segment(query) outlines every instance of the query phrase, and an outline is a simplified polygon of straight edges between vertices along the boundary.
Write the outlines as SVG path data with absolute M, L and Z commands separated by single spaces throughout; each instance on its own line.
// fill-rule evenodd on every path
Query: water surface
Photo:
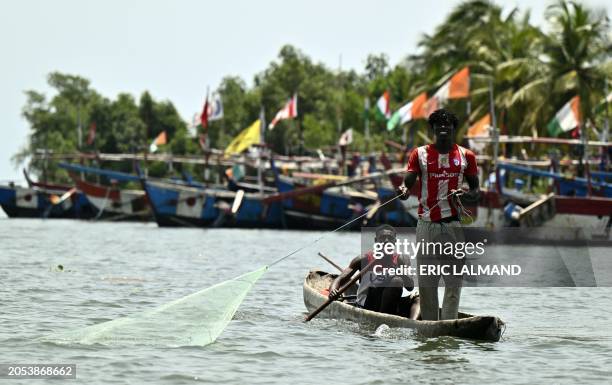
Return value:
M 135 383 L 152 382 L 170 384 L 205 383 L 341 383 L 368 384 L 413 383 L 431 384 L 482 383 L 526 384 L 537 383 L 607 383 L 612 373 L 611 288 L 464 288 L 461 307 L 464 312 L 497 315 L 508 324 L 501 343 L 474 342 L 450 338 L 420 338 L 405 330 L 389 330 L 379 334 L 350 322 L 316 319 L 307 325 L 301 322 L 305 313 L 301 284 L 309 268 L 332 269 L 315 254 L 320 250 L 343 265 L 360 252 L 359 233 L 336 233 L 269 270 L 255 286 L 218 342 L 205 347 L 128 346 L 124 347 L 65 345 L 35 341 L 39 337 L 55 332 L 83 327 L 148 309 L 257 268 L 318 237 L 319 232 L 215 229 L 161 229 L 152 224 L 128 223 L 99 223 L 63 220 L 28 220 L 0 218 L 0 351 L 1 363 L 77 363 L 77 383 Z M 535 254 L 548 252 L 546 245 L 533 250 Z M 64 273 L 53 269 L 59 264 L 64 265 Z

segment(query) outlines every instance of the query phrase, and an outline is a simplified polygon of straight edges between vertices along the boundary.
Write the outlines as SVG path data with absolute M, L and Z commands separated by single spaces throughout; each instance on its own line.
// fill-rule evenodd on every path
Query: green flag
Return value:
M 387 122 L 387 130 L 390 131 L 394 130 L 399 124 L 401 120 L 401 115 L 400 110 L 397 110 L 391 117 Z

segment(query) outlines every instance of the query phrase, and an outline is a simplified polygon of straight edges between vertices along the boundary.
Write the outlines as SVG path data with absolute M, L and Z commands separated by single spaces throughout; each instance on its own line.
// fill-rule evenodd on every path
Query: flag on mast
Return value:
M 167 142 L 167 136 L 166 131 L 162 131 L 155 139 L 151 144 L 149 149 L 151 153 L 153 153 L 157 150 L 159 145 L 165 145 Z
M 390 95 L 389 91 L 385 91 L 380 97 L 377 102 L 377 107 L 379 112 L 387 119 L 391 118 L 390 103 Z
M 275 126 L 280 120 L 291 119 L 296 118 L 298 113 L 297 108 L 297 93 L 295 93 L 287 102 L 283 108 L 278 111 L 273 120 L 269 123 L 268 129 L 272 130 Z
M 443 84 L 429 100 L 427 103 L 426 111 L 428 116 L 434 111 L 440 108 L 450 99 L 460 99 L 469 97 L 470 93 L 470 71 L 467 66 L 454 74 L 447 82 Z
M 207 119 L 209 121 L 214 121 L 222 119 L 224 115 L 223 105 L 220 93 L 215 92 L 212 96 L 211 102 L 208 104 Z
M 196 112 L 194 114 L 190 123 L 188 126 L 188 132 L 190 136 L 190 137 L 195 138 L 198 136 L 197 129 L 201 126 L 200 121 L 201 123 L 200 113 Z
M 96 135 L 96 122 L 92 122 L 89 129 L 87 140 L 87 145 L 91 145 L 94 143 Z
M 407 103 L 401 107 L 395 112 L 387 123 L 387 130 L 390 131 L 394 129 L 398 126 L 408 122 L 412 120 L 425 117 L 424 109 L 423 108 L 427 100 L 426 93 L 421 93 L 411 101 Z
M 555 116 L 547 126 L 548 131 L 551 136 L 557 136 L 563 132 L 567 132 L 579 126 L 580 122 L 580 96 L 575 96 L 560 109 Z
M 200 115 L 200 124 L 205 130 L 208 126 L 208 112 L 209 108 L 208 95 L 208 91 L 207 94 L 204 105 L 202 109 L 202 111 Z
M 260 143 L 261 139 L 261 120 L 259 119 L 252 124 L 237 135 L 227 147 L 224 152 L 226 156 L 233 154 L 238 154 L 250 147 L 252 144 L 256 144 Z
M 190 136 L 194 138 L 198 136 L 198 128 L 201 127 L 203 131 L 206 131 L 209 122 L 222 119 L 224 115 L 222 100 L 220 94 L 214 93 L 210 102 L 209 102 L 207 97 L 201 112 L 194 114 L 188 129 Z
M 488 112 L 484 117 L 479 120 L 474 124 L 468 128 L 467 135 L 466 137 L 469 139 L 470 148 L 480 152 L 484 149 L 486 143 L 472 140 L 472 138 L 481 137 L 490 137 L 491 121 L 491 116 Z
M 353 141 L 353 130 L 351 129 L 349 129 L 345 131 L 341 136 L 338 143 L 339 146 L 346 146 L 352 143 Z

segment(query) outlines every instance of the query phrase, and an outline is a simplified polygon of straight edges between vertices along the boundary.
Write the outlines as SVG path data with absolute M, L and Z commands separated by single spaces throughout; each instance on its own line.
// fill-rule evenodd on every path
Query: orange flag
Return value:
M 444 84 L 439 88 L 436 92 L 427 102 L 425 107 L 425 112 L 427 117 L 434 111 L 442 106 L 449 99 L 457 99 L 469 97 L 470 89 L 470 74 L 469 67 L 466 66 L 455 74 Z
M 425 118 L 427 118 L 426 109 L 425 109 L 427 101 L 427 96 L 425 92 L 423 92 L 413 99 L 412 103 L 412 119 Z
M 479 153 L 483 151 L 485 146 L 485 142 L 473 140 L 472 138 L 481 137 L 489 137 L 489 129 L 491 126 L 491 118 L 490 114 L 486 114 L 486 115 L 475 123 L 475 124 L 468 128 L 467 137 L 469 140 L 469 144 L 470 148 Z
M 470 89 L 470 74 L 469 67 L 464 67 L 464 68 L 452 76 L 449 83 L 448 99 L 452 99 L 465 98 L 469 97 Z
M 486 137 L 490 135 L 488 130 L 491 125 L 491 118 L 490 114 L 487 114 L 470 127 L 468 128 L 467 137 Z
M 156 138 L 152 143 L 150 146 L 150 151 L 151 153 L 155 152 L 158 148 L 159 145 L 163 145 L 167 143 L 167 138 L 166 131 L 162 131 Z

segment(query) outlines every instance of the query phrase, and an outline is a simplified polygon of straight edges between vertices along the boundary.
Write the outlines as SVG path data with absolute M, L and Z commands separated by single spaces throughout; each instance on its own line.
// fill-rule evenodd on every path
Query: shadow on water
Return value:
M 413 350 L 416 354 L 414 359 L 425 364 L 445 364 L 468 363 L 470 361 L 465 354 L 459 355 L 460 350 L 471 350 L 475 349 L 487 352 L 496 351 L 493 343 L 458 339 L 453 337 L 448 337 L 426 338 L 418 335 L 414 337 L 417 345 Z
M 351 333 L 368 341 L 386 343 L 381 353 L 388 351 L 391 342 L 392 350 L 404 349 L 415 354 L 409 354 L 416 360 L 427 364 L 436 363 L 464 363 L 469 362 L 465 354 L 459 354 L 460 352 L 477 350 L 483 352 L 488 353 L 497 351 L 495 343 L 463 339 L 452 337 L 440 337 L 430 338 L 418 335 L 414 329 L 392 328 L 382 325 L 377 328 L 366 324 L 361 325 L 350 321 L 322 319 L 315 322 L 318 329 L 330 332 Z M 379 346 L 369 346 L 370 351 L 376 351 Z
M 455 338 L 456 337 L 445 337 L 427 338 L 416 334 L 415 339 L 419 344 L 414 350 L 421 352 L 443 351 L 450 350 L 457 350 L 465 348 L 476 349 L 483 351 L 496 351 L 495 343 L 483 341 L 472 340 Z

